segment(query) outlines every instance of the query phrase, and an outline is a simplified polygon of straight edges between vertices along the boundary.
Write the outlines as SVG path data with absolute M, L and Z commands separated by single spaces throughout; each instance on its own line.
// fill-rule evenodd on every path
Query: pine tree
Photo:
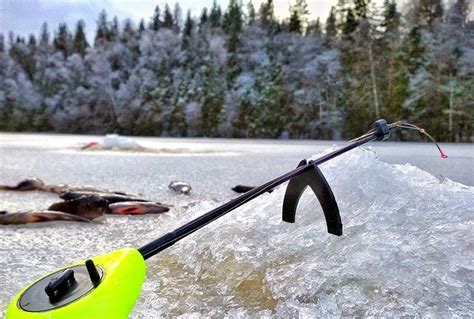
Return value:
M 59 51 L 63 53 L 64 57 L 66 58 L 71 54 L 72 50 L 72 36 L 69 32 L 65 23 L 60 23 L 59 26 L 58 32 L 55 37 L 53 41 L 54 48 Z
M 316 19 L 316 20 L 309 23 L 307 28 L 306 30 L 306 34 L 309 35 L 320 37 L 321 37 L 322 33 L 321 23 L 320 22 L 319 18 Z
M 134 37 L 136 36 L 136 32 L 133 25 L 132 21 L 130 19 L 126 19 L 128 20 L 125 20 L 123 31 L 121 35 L 121 40 L 124 42 L 126 42 L 127 38 Z
M 399 29 L 401 21 L 400 22 L 401 15 L 397 10 L 396 4 L 394 0 L 384 0 L 383 9 L 383 20 L 382 25 L 384 29 L 385 34 L 394 34 L 399 32 Z
M 186 136 L 187 126 L 185 112 L 184 107 L 180 105 L 176 105 L 173 109 L 170 116 L 170 123 L 171 127 L 169 131 L 172 136 L 174 136 L 181 137 Z
M 241 7 L 237 0 L 230 0 L 227 10 L 224 16 L 224 31 L 229 35 L 227 46 L 227 50 L 230 55 L 227 62 L 228 71 L 227 76 L 228 86 L 230 87 L 232 85 L 233 81 L 240 72 L 241 70 L 239 64 L 238 56 L 237 52 L 240 44 L 240 33 L 242 29 L 242 25 L 243 23 Z
M 474 117 L 474 60 L 470 53 L 470 48 L 474 48 L 474 27 L 472 19 L 468 20 L 471 15 L 472 4 L 465 0 L 456 0 L 447 11 L 442 34 L 443 44 L 440 48 L 452 53 L 447 55 L 441 55 L 452 59 L 446 63 L 449 67 L 444 74 L 442 87 L 444 94 L 448 96 L 448 104 L 443 113 L 447 118 L 448 122 L 448 140 L 459 142 L 460 141 L 472 142 L 472 137 L 474 133 L 474 123 L 472 120 Z
M 444 11 L 442 0 L 419 0 L 412 3 L 412 7 L 410 9 L 409 16 L 412 21 L 410 22 L 417 27 L 426 27 L 433 31 L 434 24 L 440 20 L 443 17 Z
M 209 21 L 212 28 L 219 28 L 221 25 L 222 11 L 220 5 L 217 4 L 216 0 L 213 1 L 213 7 L 212 5 L 211 11 L 209 15 Z
M 295 5 L 291 6 L 290 7 L 290 11 L 291 13 L 288 27 L 290 32 L 302 33 L 307 22 L 307 16 L 309 12 L 308 13 L 307 5 L 305 0 L 296 0 L 296 1 Z
M 97 27 L 94 45 L 96 46 L 100 46 L 105 45 L 109 40 L 110 42 L 110 34 L 109 23 L 107 20 L 107 15 L 104 9 L 99 14 L 98 22 L 97 23 Z
M 348 9 L 346 14 L 346 18 L 342 28 L 342 33 L 347 36 L 351 35 L 356 29 L 358 25 L 358 23 L 352 9 Z
M 414 74 L 418 68 L 422 66 L 424 62 L 424 56 L 425 50 L 423 45 L 421 32 L 419 28 L 415 26 L 409 33 L 405 35 L 401 49 L 402 53 L 401 57 L 403 61 L 405 66 L 409 72 L 409 73 Z
M 302 33 L 302 22 L 299 16 L 299 15 L 298 11 L 293 9 L 291 12 L 291 14 L 289 22 L 289 31 L 291 32 Z
M 233 137 L 246 138 L 253 137 L 253 131 L 256 127 L 255 119 L 257 118 L 258 114 L 256 109 L 252 102 L 250 96 L 249 98 L 250 92 L 239 101 L 237 109 L 237 113 L 232 123 L 233 133 Z
M 325 40 L 324 42 L 326 46 L 331 47 L 333 46 L 334 39 L 335 39 L 337 34 L 336 17 L 335 8 L 336 7 L 332 6 L 330 12 L 330 13 L 326 21 L 325 32 Z
M 341 52 L 341 60 L 345 78 L 346 78 L 344 87 L 345 91 L 347 119 L 345 129 L 346 133 L 351 134 L 358 134 L 370 127 L 372 118 L 379 118 L 384 111 L 384 107 L 381 103 L 380 92 L 383 82 L 380 74 L 385 71 L 381 66 L 381 58 L 384 53 L 379 51 L 378 40 L 380 27 L 376 24 L 377 20 L 368 9 L 369 0 L 358 0 L 354 2 L 354 8 L 347 6 L 345 20 L 342 29 L 342 35 L 339 45 Z
M 224 15 L 224 29 L 227 34 L 240 33 L 242 29 L 243 20 L 242 15 L 241 5 L 239 4 L 238 0 L 230 0 L 228 6 L 227 11 Z
M 283 87 L 283 74 L 280 65 L 274 65 L 267 72 L 263 87 L 261 93 L 261 99 L 259 105 L 260 110 L 259 119 L 260 123 L 258 136 L 269 138 L 277 138 L 287 125 L 289 121 L 290 112 Z
M 200 132 L 202 136 L 210 137 L 214 137 L 218 136 L 218 127 L 222 119 L 223 102 L 224 100 L 223 89 L 221 85 L 216 72 L 214 66 L 208 65 L 204 74 L 203 93 L 203 97 L 199 121 L 200 123 Z
M 50 36 L 48 29 L 46 21 L 42 26 L 41 28 L 40 37 L 40 41 L 39 45 L 43 47 L 49 46 Z
M 262 2 L 259 11 L 259 19 L 262 26 L 262 27 L 266 28 L 270 28 L 273 26 L 274 20 L 274 7 L 273 0 L 266 0 L 266 2 Z
M 408 118 L 403 105 L 408 95 L 409 75 L 400 54 L 401 41 L 400 24 L 401 26 L 400 14 L 397 9 L 395 0 L 385 0 L 383 6 L 383 20 L 381 24 L 383 31 L 380 41 L 378 42 L 381 62 L 384 68 L 385 72 L 379 72 L 379 77 L 382 77 L 381 96 L 381 100 L 387 112 L 382 116 L 390 121 L 395 121 L 400 118 Z
M 25 72 L 27 75 L 30 81 L 33 81 L 34 75 L 36 72 L 36 59 L 38 47 L 36 37 L 32 34 L 30 34 L 29 37 L 27 47 L 28 55 L 27 59 L 29 62 L 24 68 Z
M 123 60 L 122 65 L 122 81 L 125 82 L 129 77 L 132 69 L 137 63 L 139 59 L 140 55 L 139 43 L 140 37 L 140 32 L 136 30 L 131 20 L 127 19 L 124 24 L 124 28 L 119 37 L 120 38 L 120 42 L 124 46 L 116 46 L 122 49 L 119 54 L 122 55 L 121 60 Z
M 34 39 L 34 36 L 30 36 L 30 39 L 26 45 L 24 38 L 17 37 L 15 42 L 13 42 L 13 34 L 10 34 L 9 55 L 21 68 L 24 73 L 31 80 L 34 76 L 36 61 L 35 62 L 36 44 L 36 39 Z
M 292 6 L 290 6 L 290 20 L 288 24 L 288 29 L 290 32 L 303 33 L 303 30 L 306 23 L 306 17 L 308 14 L 308 5 L 307 5 L 305 0 L 296 0 L 296 3 Z
M 183 31 L 182 40 L 182 49 L 184 50 L 188 48 L 190 39 L 192 36 L 194 25 L 194 23 L 191 17 L 191 12 L 192 11 L 188 10 L 186 19 Z
M 165 6 L 165 8 L 163 22 L 163 24 L 162 24 L 164 28 L 169 28 L 169 29 L 173 28 L 174 24 L 173 15 L 172 15 L 169 7 L 167 3 Z
M 247 5 L 248 25 L 252 25 L 255 23 L 256 17 L 256 13 L 255 8 L 251 0 L 250 0 Z
M 179 32 L 181 28 L 182 20 L 182 11 L 180 6 L 179 3 L 175 3 L 174 11 L 173 14 L 174 28 L 176 32 Z
M 371 0 L 353 0 L 354 4 L 354 11 L 357 18 L 357 20 L 364 19 L 366 19 L 368 15 L 368 8 L 370 1 Z
M 201 13 L 199 23 L 199 27 L 201 31 L 207 24 L 209 19 L 207 12 L 207 8 L 204 8 Z
M 73 43 L 73 50 L 75 53 L 79 53 L 83 58 L 86 50 L 89 46 L 84 31 L 84 22 L 80 19 L 77 23 Z
M 141 19 L 139 25 L 138 30 L 140 35 L 141 34 L 145 31 L 145 23 L 143 19 Z
M 157 5 L 154 10 L 154 14 L 153 14 L 151 23 L 150 24 L 150 29 L 155 30 L 153 31 L 158 31 L 162 24 L 160 17 L 161 11 L 159 5 Z
M 117 40 L 119 36 L 119 22 L 117 16 L 114 16 L 114 17 L 111 24 L 110 29 L 109 39 L 113 42 Z
M 30 52 L 33 56 L 36 53 L 37 43 L 35 36 L 32 34 L 30 34 L 28 39 L 28 43 L 27 45 Z
M 36 90 L 37 90 L 41 97 L 41 111 L 37 113 L 39 118 L 38 123 L 38 127 L 41 127 L 45 129 L 50 128 L 46 103 L 46 99 L 47 99 L 50 92 L 50 89 L 47 82 L 47 75 L 46 71 L 48 66 L 52 50 L 50 43 L 50 36 L 47 25 L 48 24 L 44 23 L 41 28 L 38 47 L 36 57 L 36 71 L 33 77 L 33 82 L 36 86 Z

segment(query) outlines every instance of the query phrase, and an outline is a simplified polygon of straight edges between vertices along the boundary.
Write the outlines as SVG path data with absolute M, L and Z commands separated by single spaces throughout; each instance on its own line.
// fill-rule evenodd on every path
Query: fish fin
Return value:
M 112 210 L 111 211 L 112 214 L 125 215 L 140 215 L 144 214 L 144 211 L 139 207 L 129 207 L 125 208 L 116 208 Z

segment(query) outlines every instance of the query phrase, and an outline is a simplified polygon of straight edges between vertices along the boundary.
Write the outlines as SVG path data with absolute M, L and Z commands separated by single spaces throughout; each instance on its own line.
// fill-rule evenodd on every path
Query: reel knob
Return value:
M 68 293 L 73 291 L 74 287 L 77 286 L 77 282 L 74 276 L 74 271 L 71 269 L 67 269 L 58 277 L 53 278 L 49 283 L 44 289 L 49 298 L 52 302 L 56 301 Z

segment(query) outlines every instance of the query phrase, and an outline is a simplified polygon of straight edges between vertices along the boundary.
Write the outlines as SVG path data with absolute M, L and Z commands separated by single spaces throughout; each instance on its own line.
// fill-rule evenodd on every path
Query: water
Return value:
M 338 201 L 344 225 L 344 235 L 340 237 L 327 234 L 321 208 L 309 191 L 302 197 L 295 225 L 281 222 L 282 187 L 245 205 L 147 261 L 147 279 L 131 318 L 178 317 L 288 317 L 379 316 L 416 315 L 430 317 L 473 316 L 473 247 L 474 187 L 462 185 L 472 185 L 472 145 L 445 145 L 448 160 L 440 160 L 432 145 L 405 143 L 375 143 L 372 148 L 357 149 L 321 166 Z M 228 188 L 237 184 L 258 184 L 287 171 L 305 157 L 332 150 L 331 142 L 297 142 L 149 139 L 139 139 L 140 144 L 160 149 L 162 153 L 80 152 L 77 147 L 97 137 L 21 135 L 2 134 L 0 138 L 1 183 L 14 183 L 24 176 L 38 176 L 50 183 L 88 184 L 143 194 L 147 198 L 173 204 L 175 208 L 169 213 L 157 216 L 109 216 L 100 224 L 53 223 L 22 226 L 0 226 L 0 313 L 4 312 L 11 297 L 32 280 L 65 264 L 127 246 L 138 247 L 235 196 Z M 11 210 L 44 207 L 58 199 L 53 195 L 37 193 L 0 193 L 1 209 Z M 175 195 L 166 189 L 168 182 L 178 178 L 193 184 L 193 195 L 189 197 Z M 407 159 L 424 170 L 406 163 Z

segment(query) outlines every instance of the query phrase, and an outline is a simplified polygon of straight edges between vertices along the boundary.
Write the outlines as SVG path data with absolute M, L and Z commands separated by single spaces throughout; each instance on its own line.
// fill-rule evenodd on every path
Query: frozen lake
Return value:
M 442 148 L 450 157 L 441 160 L 434 145 L 426 143 L 379 142 L 351 152 L 321 166 L 334 192 L 340 208 L 345 230 L 342 238 L 327 234 L 321 208 L 309 192 L 303 196 L 295 224 L 283 224 L 280 219 L 284 187 L 254 200 L 151 259 L 147 261 L 148 273 L 142 292 L 131 318 L 171 317 L 302 317 L 351 315 L 356 316 L 382 315 L 473 316 L 474 241 L 472 234 L 474 213 L 474 145 L 443 143 Z M 334 142 L 203 139 L 175 139 L 137 138 L 141 145 L 159 150 L 155 153 L 96 151 L 79 151 L 81 144 L 102 139 L 92 136 L 14 134 L 0 134 L 0 184 L 14 184 L 24 177 L 37 176 L 49 183 L 84 184 L 141 194 L 147 198 L 174 205 L 174 209 L 163 215 L 131 217 L 125 216 L 108 217 L 100 224 L 49 223 L 25 226 L 0 226 L 0 312 L 2 316 L 11 297 L 32 280 L 63 265 L 123 247 L 138 247 L 236 196 L 229 188 L 237 184 L 258 185 L 295 167 L 301 159 L 329 151 Z M 9 211 L 44 208 L 57 200 L 57 196 L 40 193 L 22 193 L 2 192 L 0 196 L 0 209 Z M 193 194 L 188 197 L 178 196 L 166 189 L 170 180 L 185 180 L 193 185 Z

